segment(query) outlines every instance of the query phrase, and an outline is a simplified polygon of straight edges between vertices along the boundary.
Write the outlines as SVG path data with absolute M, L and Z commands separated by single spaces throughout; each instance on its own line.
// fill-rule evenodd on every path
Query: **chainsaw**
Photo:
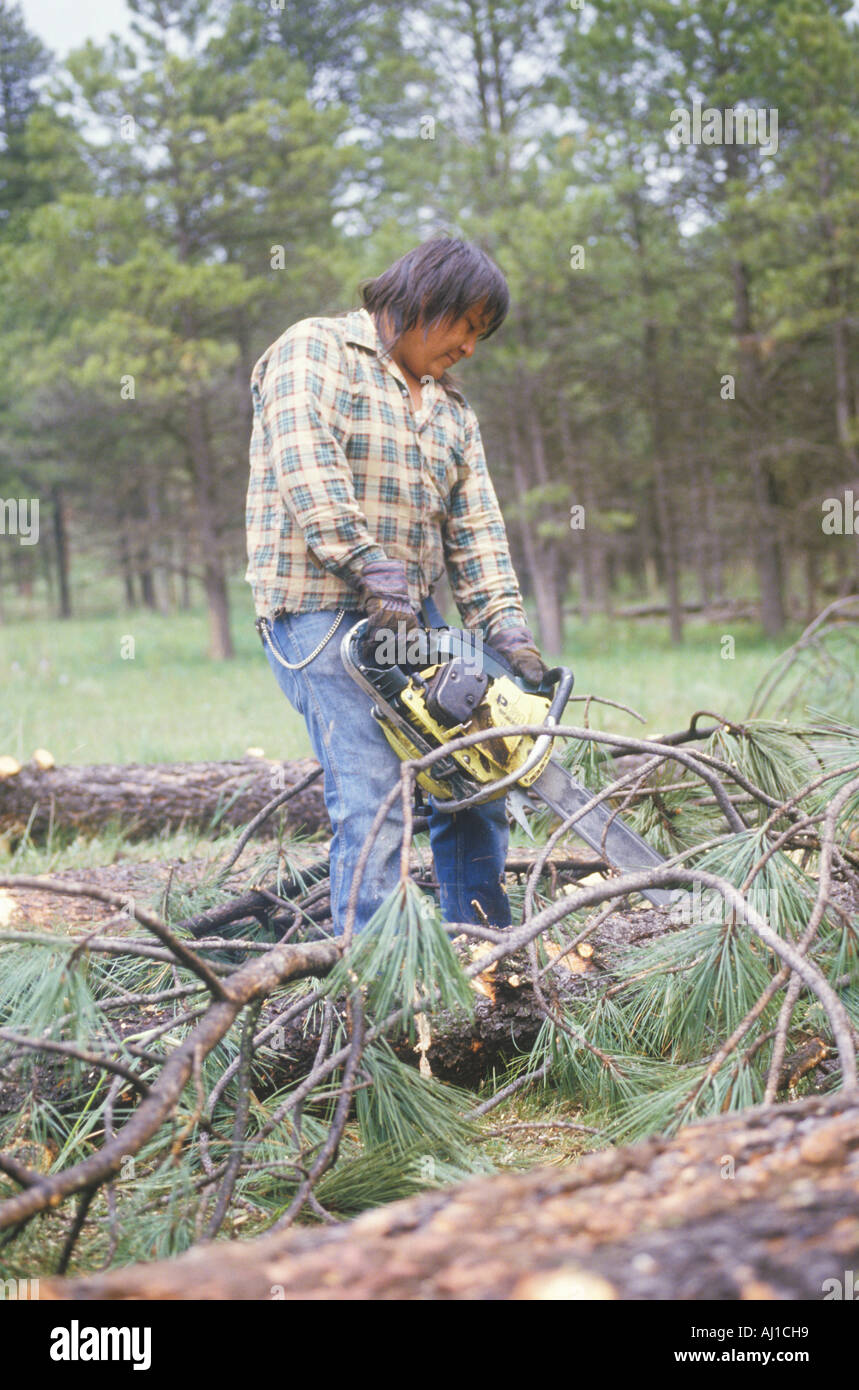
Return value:
M 594 797 L 553 755 L 551 728 L 559 723 L 573 688 L 573 672 L 564 666 L 550 669 L 536 686 L 514 673 L 505 658 L 464 630 L 442 627 L 407 634 L 418 639 L 396 653 L 397 659 L 377 666 L 365 648 L 367 624 L 363 619 L 343 636 L 340 655 L 347 673 L 373 700 L 372 712 L 394 752 L 403 761 L 418 760 L 467 734 L 484 731 L 486 740 L 455 750 L 415 774 L 419 786 L 431 795 L 435 810 L 452 813 L 507 795 L 509 810 L 530 835 L 526 816 L 535 795 L 559 818 L 566 821 Z M 571 829 L 612 868 L 623 872 L 663 866 L 664 858 L 602 802 L 578 817 Z M 641 891 L 654 906 L 669 906 L 675 901 L 675 890 L 654 888 Z M 494 733 L 515 726 L 545 726 L 546 734 Z

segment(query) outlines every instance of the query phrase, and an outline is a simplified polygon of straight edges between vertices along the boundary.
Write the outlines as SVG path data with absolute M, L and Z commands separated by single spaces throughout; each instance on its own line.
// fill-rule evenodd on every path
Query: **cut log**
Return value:
M 127 838 L 143 838 L 183 827 L 243 826 L 279 793 L 298 783 L 318 766 L 312 758 L 283 762 L 251 757 L 234 761 L 167 764 L 73 765 L 43 769 L 31 761 L 14 774 L 0 777 L 0 834 L 21 834 L 28 825 L 34 839 L 45 834 L 51 823 L 88 833 L 101 831 L 110 820 L 120 820 Z M 330 829 L 320 779 L 292 798 L 271 820 L 274 827 L 282 813 L 290 827 L 303 827 L 309 832 Z
M 41 1299 L 420 1300 L 434 1299 L 741 1300 L 852 1298 L 853 1291 L 837 1294 L 847 1271 L 859 1269 L 859 1098 L 842 1094 L 720 1117 L 681 1130 L 677 1136 L 587 1155 L 578 1165 L 478 1180 L 395 1203 L 336 1227 L 293 1230 L 252 1240 L 199 1247 L 173 1260 L 41 1284 Z

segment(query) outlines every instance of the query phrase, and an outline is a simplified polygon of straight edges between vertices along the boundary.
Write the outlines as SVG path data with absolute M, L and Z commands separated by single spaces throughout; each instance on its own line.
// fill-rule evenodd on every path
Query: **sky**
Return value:
M 128 33 L 130 14 L 123 0 L 79 0 L 76 4 L 66 0 L 19 0 L 26 23 L 54 53 L 61 57 L 90 37 L 102 41 L 112 32 Z M 854 20 L 859 18 L 859 0 L 856 0 L 849 13 Z
M 58 56 L 64 57 L 69 50 L 80 45 L 88 38 L 103 40 L 112 32 L 127 33 L 131 15 L 122 0 L 78 0 L 78 4 L 66 0 L 18 0 L 27 26 Z

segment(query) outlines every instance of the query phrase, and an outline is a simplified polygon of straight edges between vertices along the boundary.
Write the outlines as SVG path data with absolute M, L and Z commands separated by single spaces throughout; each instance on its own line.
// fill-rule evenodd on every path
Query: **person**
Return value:
M 362 288 L 363 308 L 333 317 L 308 318 L 294 324 L 258 359 L 251 380 L 254 414 L 246 513 L 249 581 L 266 656 L 281 689 L 305 720 L 314 752 L 323 769 L 325 802 L 331 821 L 331 904 L 335 935 L 342 933 L 355 867 L 380 802 L 399 777 L 399 762 L 371 713 L 372 701 L 352 680 L 340 661 L 340 641 L 350 625 L 368 618 L 367 645 L 380 633 L 409 632 L 419 625 L 419 607 L 445 572 L 465 627 L 481 634 L 520 674 L 538 682 L 546 670 L 527 624 L 498 501 L 488 474 L 477 417 L 448 371 L 500 328 L 509 307 L 509 293 L 502 271 L 479 247 L 456 237 L 438 234 L 414 248 Z M 511 919 L 503 878 L 509 831 L 504 798 L 448 815 L 430 806 L 430 840 L 444 921 L 508 926 Z M 359 931 L 398 883 L 404 818 L 399 798 L 375 841 L 361 881 L 355 927 Z

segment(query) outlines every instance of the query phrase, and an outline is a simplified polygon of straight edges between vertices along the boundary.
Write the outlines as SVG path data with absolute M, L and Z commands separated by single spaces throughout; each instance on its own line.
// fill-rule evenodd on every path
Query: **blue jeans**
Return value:
M 305 720 L 314 753 L 323 768 L 325 801 L 333 830 L 331 846 L 331 901 L 335 932 L 341 935 L 357 861 L 381 800 L 399 780 L 400 762 L 371 713 L 372 699 L 350 678 L 340 659 L 340 645 L 344 635 L 363 615 L 348 612 L 323 650 L 303 670 L 287 670 L 278 662 L 265 641 L 266 656 L 282 691 Z M 430 837 L 443 919 L 448 922 L 483 923 L 473 904 L 476 899 L 492 927 L 510 926 L 511 916 L 503 879 L 508 840 L 505 797 L 449 816 L 429 806 Z M 361 929 L 399 882 L 403 819 L 401 802 L 398 798 L 377 835 L 362 878 L 354 927 Z M 336 616 L 333 611 L 281 615 L 270 624 L 270 639 L 275 649 L 291 664 L 304 660 L 325 636 Z

